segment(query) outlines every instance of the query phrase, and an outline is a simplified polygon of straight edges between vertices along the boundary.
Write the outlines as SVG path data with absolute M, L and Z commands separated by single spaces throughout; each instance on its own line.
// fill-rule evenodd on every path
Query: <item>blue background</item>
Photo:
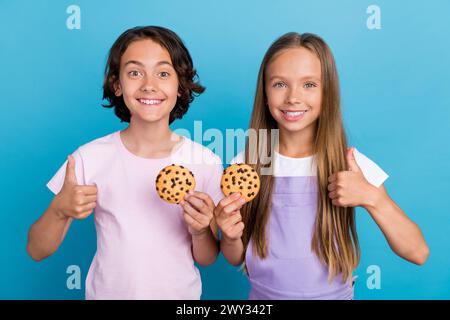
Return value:
M 14 1 L 0 0 L 0 83 L 2 124 L 0 128 L 2 218 L 0 230 L 0 299 L 83 299 L 85 277 L 95 251 L 95 230 L 92 218 L 74 223 L 61 247 L 54 255 L 39 263 L 33 262 L 26 254 L 27 233 L 30 226 L 44 211 L 53 197 L 45 185 L 68 155 L 80 145 L 124 127 L 110 110 L 101 107 L 103 69 L 109 48 L 124 30 L 139 25 L 160 25 L 172 29 L 183 39 L 191 53 L 202 83 L 207 87 L 206 92 L 195 101 L 187 115 L 172 127 L 192 129 L 195 120 L 203 120 L 203 129 L 247 128 L 254 94 L 257 73 L 263 54 L 273 40 L 288 31 L 313 32 L 323 37 L 333 50 L 340 74 L 344 118 L 350 143 L 379 164 L 390 176 L 385 185 L 393 198 L 422 229 L 431 251 L 428 262 L 422 268 L 406 262 L 392 252 L 379 229 L 365 210 L 357 209 L 357 218 L 362 254 L 361 264 L 357 270 L 356 299 L 450 299 L 450 216 L 449 212 L 450 148 L 449 31 L 450 2 L 446 0 L 424 1 L 240 1 L 236 0 L 218 1 Z M 249 286 L 241 271 L 231 266 L 221 256 L 213 266 L 201 269 L 203 284 L 203 299 L 246 299 Z M 70 265 L 80 265 L 83 277 L 81 290 L 68 290 L 66 268 Z M 81 30 L 70 30 L 66 27 L 67 7 L 72 4 L 81 7 Z M 381 290 L 370 290 L 366 285 L 366 268 L 377 264 L 381 269 Z M 368 30 L 366 7 L 376 3 L 381 9 L 381 30 Z

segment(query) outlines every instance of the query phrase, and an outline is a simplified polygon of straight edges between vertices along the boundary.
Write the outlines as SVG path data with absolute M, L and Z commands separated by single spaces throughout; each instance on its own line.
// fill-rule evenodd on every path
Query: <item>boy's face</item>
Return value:
M 306 48 L 300 47 L 286 50 L 280 53 L 268 64 L 265 74 L 265 90 L 267 98 L 267 104 L 272 115 L 278 124 L 280 129 L 292 133 L 301 131 L 305 129 L 309 130 L 314 128 L 315 123 L 320 113 L 322 100 L 321 77 L 321 66 L 319 58 Z
M 150 39 L 143 39 L 132 42 L 121 57 L 120 65 L 119 82 L 116 84 L 115 91 L 116 96 L 123 95 L 123 99 L 131 114 L 131 121 L 141 121 L 150 122 L 165 121 L 169 122 L 170 113 L 177 101 L 179 83 L 177 74 L 173 66 L 170 55 L 167 50 L 157 43 Z

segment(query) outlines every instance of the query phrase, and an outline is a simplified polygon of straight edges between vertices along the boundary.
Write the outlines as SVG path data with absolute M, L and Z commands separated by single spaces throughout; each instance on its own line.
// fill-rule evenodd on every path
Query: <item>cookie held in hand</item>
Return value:
M 257 195 L 259 191 L 260 187 L 260 180 L 259 176 L 255 170 L 248 165 L 244 164 L 233 164 L 227 168 L 224 172 L 222 176 L 221 183 L 221 189 L 225 196 L 228 196 L 233 193 L 237 192 L 241 194 L 244 199 L 248 202 L 254 199 Z
M 161 199 L 165 201 L 173 204 L 177 204 L 181 202 L 184 198 L 185 194 L 189 192 L 190 190 L 194 190 L 196 185 L 195 179 L 193 173 L 186 168 L 180 165 L 174 164 L 167 166 L 160 171 L 156 179 L 156 189 Z

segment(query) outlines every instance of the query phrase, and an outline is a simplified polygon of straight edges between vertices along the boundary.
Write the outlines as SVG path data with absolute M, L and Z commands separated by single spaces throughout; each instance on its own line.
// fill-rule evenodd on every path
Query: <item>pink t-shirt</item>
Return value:
M 136 156 L 125 148 L 118 131 L 79 147 L 73 154 L 76 162 L 76 173 L 78 184 L 89 185 L 97 184 L 98 190 L 97 204 L 94 214 L 97 237 L 97 250 L 86 279 L 86 299 L 199 299 L 201 294 L 201 282 L 199 270 L 195 266 L 191 248 L 192 240 L 182 214 L 182 209 L 179 205 L 167 203 L 160 199 L 155 188 L 155 182 L 158 172 L 164 167 L 171 164 L 183 165 L 193 172 L 196 180 L 196 190 L 209 194 L 216 204 L 223 197 L 220 187 L 220 181 L 223 169 L 220 158 L 208 149 L 186 137 L 182 143 L 169 157 L 149 159 Z M 60 190 L 64 181 L 66 166 L 66 161 L 46 186 L 56 195 Z

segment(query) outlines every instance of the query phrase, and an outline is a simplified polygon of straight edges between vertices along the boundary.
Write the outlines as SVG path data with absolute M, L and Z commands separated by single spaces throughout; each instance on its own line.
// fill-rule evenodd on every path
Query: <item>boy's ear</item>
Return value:
M 120 82 L 119 81 L 115 81 L 113 85 L 114 89 L 114 92 L 117 97 L 121 96 L 122 94 L 122 90 L 120 84 Z

